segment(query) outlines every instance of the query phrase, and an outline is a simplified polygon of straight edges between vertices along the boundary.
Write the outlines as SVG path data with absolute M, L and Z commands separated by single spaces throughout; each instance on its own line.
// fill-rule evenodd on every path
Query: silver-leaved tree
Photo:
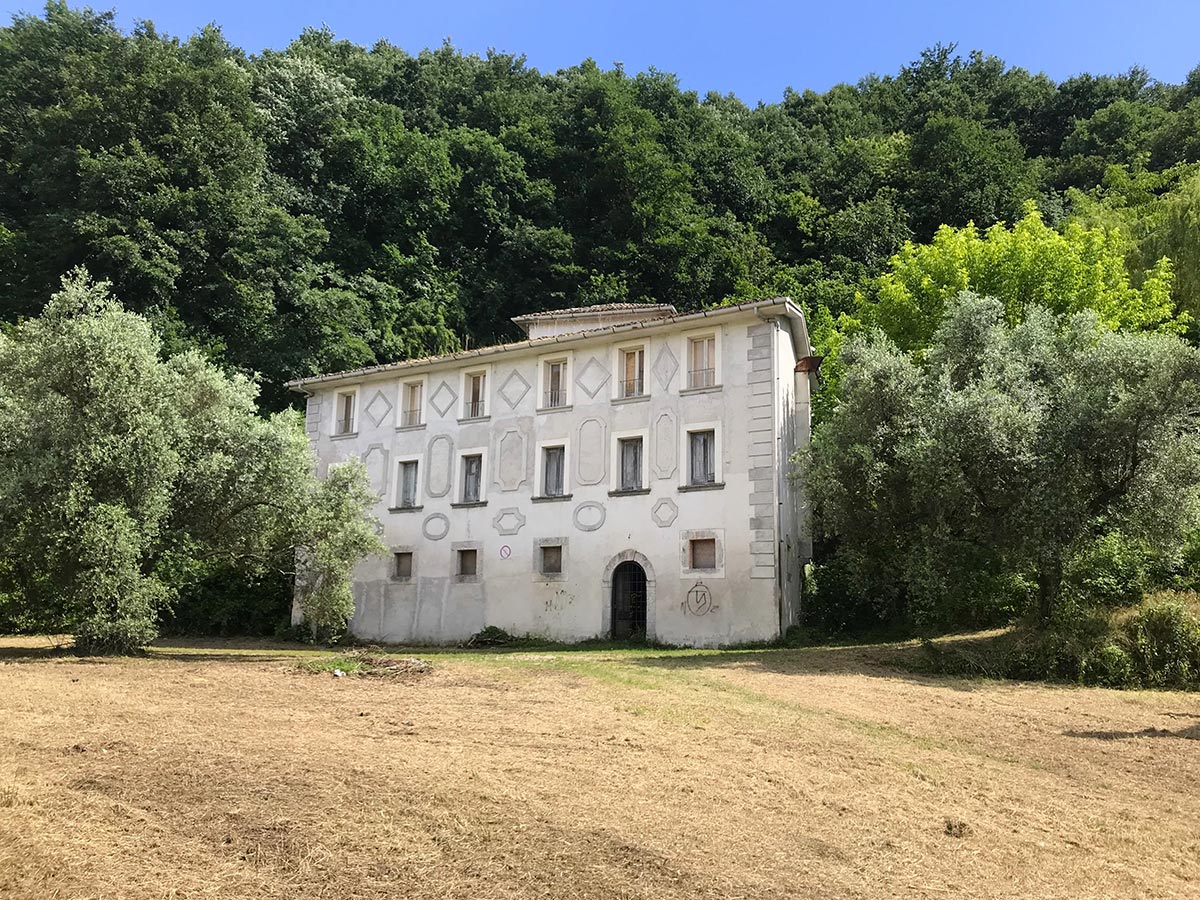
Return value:
M 307 561 L 299 595 L 309 624 L 320 634 L 342 629 L 352 609 L 348 578 L 354 563 L 379 546 L 368 510 L 375 503 L 360 465 L 341 466 L 326 481 L 316 479 L 314 461 L 297 414 L 289 411 L 263 419 L 256 410 L 257 387 L 248 377 L 224 374 L 196 351 L 164 358 L 160 342 L 147 319 L 123 310 L 107 287 L 78 270 L 70 274 L 42 314 L 0 336 L 0 611 L 5 619 L 29 630 L 72 631 L 82 652 L 125 652 L 153 640 L 160 609 L 215 564 L 250 574 L 270 568 L 293 572 L 299 557 Z
M 949 306 L 921 363 L 880 334 L 851 341 L 845 350 L 846 372 L 838 407 L 815 434 L 809 472 L 823 530 L 835 547 L 825 584 L 836 583 L 846 614 L 861 623 L 905 618 L 934 627 L 1026 612 L 1042 627 L 1052 623 L 1067 598 L 1064 591 L 1064 572 L 1104 541 L 1132 541 L 1168 563 L 1183 548 L 1186 535 L 1200 525 L 1200 351 L 1173 335 L 1110 330 L 1090 311 L 1057 316 L 1039 307 L 1028 307 L 1020 324 L 1010 324 L 1002 302 L 964 292 Z

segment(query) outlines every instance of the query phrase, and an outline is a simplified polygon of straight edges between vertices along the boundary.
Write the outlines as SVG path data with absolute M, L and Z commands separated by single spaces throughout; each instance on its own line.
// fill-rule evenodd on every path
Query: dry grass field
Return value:
M 250 645 L 162 646 L 144 659 L 94 660 L 44 653 L 45 640 L 0 638 L 0 896 L 7 898 L 558 898 L 1200 897 L 1200 696 L 921 678 L 878 662 L 904 648 L 778 650 L 757 652 L 606 651 L 420 654 L 434 666 L 428 674 L 390 678 L 301 672 L 297 659 L 323 654 Z

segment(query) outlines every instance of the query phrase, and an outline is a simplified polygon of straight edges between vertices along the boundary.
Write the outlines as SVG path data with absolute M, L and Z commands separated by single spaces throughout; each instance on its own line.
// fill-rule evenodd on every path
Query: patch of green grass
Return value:
M 334 673 L 338 671 L 348 675 L 359 673 L 363 666 L 362 660 L 344 656 L 336 656 L 301 660 L 297 667 L 310 674 Z

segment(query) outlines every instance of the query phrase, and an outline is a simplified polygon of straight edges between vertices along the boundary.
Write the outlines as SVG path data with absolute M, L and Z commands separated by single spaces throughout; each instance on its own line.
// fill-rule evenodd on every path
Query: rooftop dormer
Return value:
M 678 315 L 675 307 L 666 304 L 610 303 L 533 313 L 515 317 L 511 320 L 525 331 L 529 339 L 535 339 L 645 321 L 650 322 Z

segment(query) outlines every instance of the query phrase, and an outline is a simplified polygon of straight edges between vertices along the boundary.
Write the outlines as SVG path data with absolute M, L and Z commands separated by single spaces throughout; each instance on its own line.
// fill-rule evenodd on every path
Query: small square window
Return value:
M 458 556 L 457 565 L 457 575 L 462 576 L 475 576 L 477 573 L 477 550 L 473 549 L 461 549 L 457 551 Z
M 409 551 L 402 551 L 393 553 L 393 576 L 397 578 L 408 579 L 412 577 L 413 569 L 413 553 Z
M 544 545 L 540 548 L 541 552 L 541 572 L 544 574 L 561 574 L 562 570 L 562 549 L 561 545 Z
M 690 541 L 690 568 L 695 569 L 704 569 L 713 570 L 717 569 L 716 560 L 716 540 L 711 538 L 695 539 Z

